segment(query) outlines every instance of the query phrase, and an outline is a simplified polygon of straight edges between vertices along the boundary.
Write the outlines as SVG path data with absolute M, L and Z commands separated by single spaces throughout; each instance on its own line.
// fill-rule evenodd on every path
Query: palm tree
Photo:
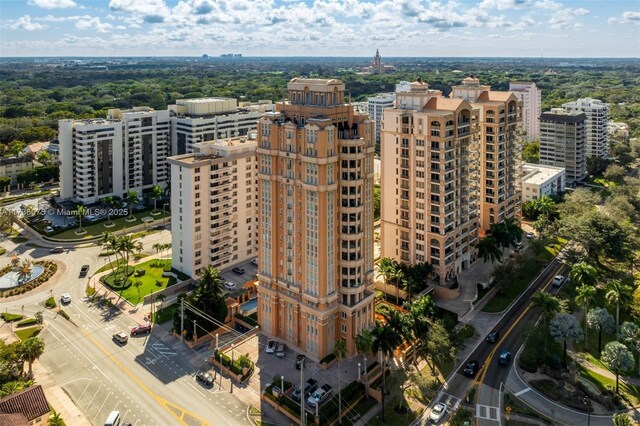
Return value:
M 22 360 L 28 362 L 28 377 L 32 377 L 32 363 L 40 357 L 44 351 L 45 344 L 43 340 L 37 337 L 30 337 L 23 342 L 20 346 L 20 351 Z
M 149 197 L 154 200 L 153 201 L 153 213 L 157 213 L 158 211 L 156 205 L 157 200 L 161 198 L 164 192 L 161 186 L 157 185 L 153 185 L 155 186 L 152 186 L 151 191 Z
M 571 341 L 579 342 L 583 336 L 582 330 L 578 321 L 572 314 L 561 313 L 556 315 L 550 324 L 549 329 L 551 336 L 558 342 L 562 342 L 564 351 L 563 364 L 566 369 L 567 347 L 567 343 Z
M 624 322 L 621 326 L 620 330 L 620 334 L 622 339 L 627 345 L 630 349 L 638 353 L 639 357 L 638 362 L 638 373 L 640 376 L 640 326 L 634 323 L 630 322 Z
M 606 300 L 611 304 L 616 304 L 616 337 L 620 336 L 619 335 L 619 320 L 620 304 L 629 302 L 631 299 L 632 288 L 629 286 L 624 284 L 618 280 L 610 280 L 607 284 L 605 288 L 606 291 L 605 296 Z
M 61 426 L 65 425 L 65 424 L 59 412 L 57 412 L 54 410 L 52 414 L 49 417 L 49 426 Z
M 589 304 L 595 302 L 596 292 L 596 287 L 589 285 L 584 285 L 584 284 L 576 288 L 576 294 L 575 299 L 576 305 L 580 306 L 584 306 L 584 317 L 585 323 L 584 327 L 585 333 L 585 350 L 588 351 L 588 334 L 587 313 L 589 310 Z
M 634 365 L 633 353 L 623 344 L 616 341 L 611 341 L 605 347 L 601 359 L 606 366 L 615 371 L 616 377 L 616 393 L 619 393 L 619 376 L 620 372 L 625 372 L 631 370 Z
M 159 294 L 155 297 L 157 301 L 161 302 L 160 303 L 160 307 L 159 310 L 162 310 L 163 308 L 163 303 L 166 298 L 166 295 L 162 293 L 160 294 Z
M 598 330 L 598 354 L 600 355 L 602 347 L 601 345 L 602 339 L 602 332 L 609 333 L 613 332 L 614 328 L 614 320 L 607 310 L 603 308 L 593 308 L 587 312 L 587 323 L 589 327 Z
M 111 253 L 116 254 L 116 265 L 117 263 L 117 255 L 116 251 L 115 242 L 116 237 L 111 233 L 106 231 L 102 233 L 102 248 L 107 252 L 107 256 L 109 264 L 112 265 L 110 258 Z
M 355 338 L 355 344 L 357 352 L 364 354 L 372 352 L 373 335 L 369 330 L 363 329 Z
M 140 292 L 140 288 L 142 285 L 142 281 L 138 280 L 137 280 L 133 282 L 133 286 L 137 289 L 138 297 L 138 303 L 139 303 L 141 295 Z
M 32 267 L 31 263 L 29 260 L 25 260 L 20 263 L 20 264 L 17 271 L 18 277 L 19 282 L 26 282 L 31 277 Z
M 585 262 L 580 262 L 573 265 L 569 274 L 569 277 L 572 282 L 576 283 L 577 286 L 585 286 L 583 285 L 595 286 L 597 283 L 597 269 Z
M 492 236 L 486 236 L 488 237 L 481 238 L 476 245 L 476 247 L 478 250 L 478 255 L 482 258 L 484 262 L 490 261 L 493 263 L 502 259 L 502 251 L 499 243 L 497 239 Z
M 79 224 L 78 231 L 80 232 L 84 232 L 84 230 L 82 227 L 82 220 L 85 215 L 86 215 L 87 211 L 86 207 L 83 205 L 79 205 L 76 209 L 76 215 L 78 216 Z
M 554 218 L 557 214 L 557 207 L 555 202 L 552 198 L 545 194 L 540 197 L 539 199 L 535 200 L 537 212 L 548 219 Z
M 214 295 L 220 297 L 222 293 L 222 278 L 219 274 L 218 270 L 213 267 L 209 265 L 202 270 L 200 276 L 200 281 L 198 289 L 201 289 L 201 292 Z
M 141 255 L 141 251 L 143 250 L 143 244 L 141 241 L 137 241 L 135 242 L 134 243 L 134 248 L 137 253 L 137 258 L 139 259 Z
M 372 349 L 374 353 L 382 354 L 383 365 L 382 372 L 383 381 L 382 402 L 382 421 L 385 422 L 384 413 L 386 390 L 386 361 L 389 356 L 393 357 L 394 352 L 401 342 L 400 336 L 390 327 L 386 324 L 382 324 L 380 321 L 376 321 L 376 325 L 372 333 L 374 339 L 372 345 Z
M 565 311 L 567 306 L 566 302 L 551 294 L 539 290 L 531 296 L 530 300 L 533 307 L 538 308 L 542 316 L 544 324 L 547 324 L 558 314 Z
M 519 225 L 518 221 L 514 217 L 510 217 L 505 219 L 502 223 L 502 229 L 504 233 L 507 237 L 510 246 L 514 245 L 516 241 L 517 242 L 521 241 L 522 237 L 522 230 Z
M 346 349 L 346 343 L 344 339 L 340 339 L 335 342 L 334 350 L 333 351 L 334 355 L 338 358 L 339 365 L 338 374 L 338 395 L 339 411 L 338 424 L 341 424 L 342 414 L 341 386 L 341 362 L 342 358 L 346 355 L 347 350 Z
M 403 265 L 391 258 L 382 258 L 378 263 L 378 268 L 379 272 L 378 276 L 382 275 L 385 281 L 385 283 L 394 285 L 396 288 L 396 304 L 400 303 L 399 302 L 399 291 L 400 285 L 405 275 L 404 272 Z
M 133 207 L 139 203 L 140 199 L 138 192 L 134 190 L 130 190 L 127 195 L 128 203 L 129 215 L 129 219 L 133 219 Z

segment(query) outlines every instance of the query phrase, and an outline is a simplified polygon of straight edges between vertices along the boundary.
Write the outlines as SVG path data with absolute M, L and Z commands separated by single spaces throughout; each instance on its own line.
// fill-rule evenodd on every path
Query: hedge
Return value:
M 231 358 L 227 355 L 218 350 L 214 354 L 215 359 L 227 368 L 231 365 L 230 370 L 235 374 L 240 376 L 243 372 L 243 367 L 247 367 L 250 368 L 250 372 L 246 376 L 248 377 L 253 369 L 253 363 L 249 358 L 248 354 L 242 355 L 234 360 L 233 365 L 231 363 Z M 243 375 L 243 379 L 245 378 Z
M 333 353 L 331 353 L 320 360 L 320 364 L 327 364 L 334 360 L 336 357 L 337 356 Z
M 39 265 L 44 268 L 44 272 L 39 277 L 17 287 L 0 292 L 0 297 L 8 297 L 24 293 L 36 288 L 45 282 L 54 275 L 57 270 L 57 265 L 52 261 L 36 261 L 31 264 L 34 265 Z M 1 276 L 15 269 L 15 268 L 9 265 L 4 268 L 0 269 L 0 276 Z
M 364 395 L 364 384 L 356 380 L 355 380 L 350 383 L 341 391 L 340 395 L 343 401 L 342 407 L 343 409 L 343 419 L 345 414 L 344 410 L 359 398 Z M 318 411 L 321 420 L 321 424 L 328 424 L 334 421 L 339 415 L 338 404 L 337 399 L 339 394 L 335 389 L 333 397 L 323 403 L 320 407 Z
M 241 320 L 254 327 L 258 325 L 258 322 L 255 320 L 249 317 L 238 313 L 239 314 L 235 314 L 235 317 Z
M 52 296 L 48 298 L 47 299 L 45 302 L 45 307 L 50 308 L 54 308 L 58 305 L 57 304 L 54 298 Z
M 16 324 L 17 327 L 24 327 L 30 325 L 36 324 L 37 322 L 38 321 L 34 318 L 28 318 L 21 321 Z
M 18 314 L 14 314 L 8 313 L 4 312 L 6 313 L 1 313 L 0 316 L 4 321 L 9 322 L 17 321 L 22 319 L 23 317 L 24 319 L 23 315 Z

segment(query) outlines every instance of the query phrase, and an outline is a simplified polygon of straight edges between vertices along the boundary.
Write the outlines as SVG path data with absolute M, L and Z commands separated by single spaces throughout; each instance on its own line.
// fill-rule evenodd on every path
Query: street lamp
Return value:
M 583 399 L 583 404 L 584 402 L 588 415 L 588 422 L 587 426 L 590 426 L 590 404 L 589 406 L 590 401 L 588 396 L 586 394 Z

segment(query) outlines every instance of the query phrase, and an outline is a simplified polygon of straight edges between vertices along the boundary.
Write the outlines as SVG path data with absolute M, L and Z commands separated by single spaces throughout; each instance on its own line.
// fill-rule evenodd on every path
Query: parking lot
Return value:
M 243 268 L 245 271 L 242 275 L 232 271 L 232 268 L 228 268 L 222 271 L 221 272 L 224 282 L 234 283 L 237 291 L 241 290 L 243 285 L 248 281 L 255 279 L 257 272 L 257 266 L 251 263 L 251 259 L 248 260 L 240 264 L 236 264 L 232 267 L 235 267 Z M 228 293 L 233 293 L 233 291 L 223 290 Z

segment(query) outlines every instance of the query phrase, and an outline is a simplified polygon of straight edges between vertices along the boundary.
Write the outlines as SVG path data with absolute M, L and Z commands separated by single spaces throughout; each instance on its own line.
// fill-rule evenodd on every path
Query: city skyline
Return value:
M 0 34 L 3 40 L 1 56 L 192 56 L 240 53 L 246 56 L 280 56 L 286 51 L 288 56 L 336 56 L 369 57 L 379 48 L 383 57 L 431 56 L 477 57 L 636 57 L 640 56 L 640 12 L 636 1 L 472 0 L 442 2 L 421 0 L 393 2 L 387 0 L 371 2 L 357 0 L 299 1 L 280 0 L 263 2 L 212 0 L 153 0 L 142 2 L 129 2 L 121 0 L 12 0 L 1 5 Z

